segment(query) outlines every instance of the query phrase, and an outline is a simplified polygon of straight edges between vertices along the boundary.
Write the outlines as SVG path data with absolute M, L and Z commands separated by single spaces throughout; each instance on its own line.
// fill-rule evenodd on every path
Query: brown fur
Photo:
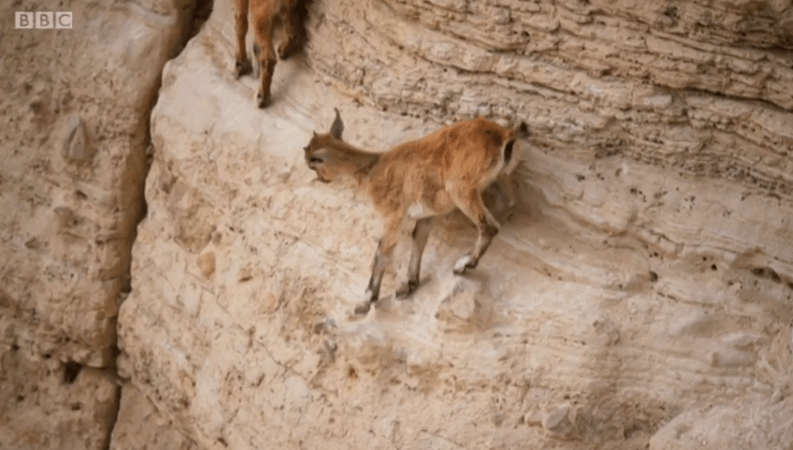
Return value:
M 413 293 L 418 286 L 421 258 L 434 217 L 449 213 L 458 207 L 477 227 L 479 234 L 473 249 L 455 263 L 454 272 L 460 274 L 475 267 L 500 227 L 483 203 L 481 193 L 498 179 L 510 205 L 515 204 L 510 177 L 521 158 L 518 139 L 528 137 L 528 129 L 523 121 L 510 130 L 484 118 L 459 122 L 422 138 L 401 144 L 382 154 L 361 150 L 341 140 L 344 127 L 337 109 L 336 118 L 328 134 L 315 134 L 305 149 L 305 161 L 321 181 L 330 182 L 338 176 L 351 176 L 357 181 L 359 188 L 368 194 L 377 210 L 384 217 L 385 229 L 374 259 L 368 291 L 369 302 L 355 310 L 364 314 L 378 298 L 382 277 L 397 241 L 399 231 L 406 220 L 415 221 L 412 237 L 412 250 L 407 283 L 397 291 L 397 297 L 405 297 Z
M 235 0 L 235 26 L 237 45 L 234 75 L 238 78 L 254 69 L 248 57 L 245 44 L 248 27 L 248 12 L 250 8 L 254 37 L 254 55 L 256 67 L 254 75 L 260 77 L 260 85 L 256 95 L 257 107 L 264 108 L 270 100 L 272 77 L 278 58 L 285 60 L 298 49 L 305 32 L 302 27 L 307 0 Z M 280 31 L 277 44 L 274 41 L 276 31 Z

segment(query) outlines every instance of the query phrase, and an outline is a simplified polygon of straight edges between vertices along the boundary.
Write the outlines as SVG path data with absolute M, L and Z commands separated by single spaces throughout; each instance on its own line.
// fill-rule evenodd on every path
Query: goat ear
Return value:
M 341 139 L 344 130 L 344 126 L 338 109 L 334 108 L 336 115 L 335 119 L 330 129 L 330 135 L 337 139 Z

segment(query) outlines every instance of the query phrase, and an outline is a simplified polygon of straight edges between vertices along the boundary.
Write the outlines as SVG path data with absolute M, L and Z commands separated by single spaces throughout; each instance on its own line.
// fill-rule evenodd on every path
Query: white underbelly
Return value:
M 434 216 L 438 213 L 432 209 L 428 207 L 422 202 L 414 202 L 409 206 L 407 210 L 407 214 L 409 218 L 415 220 Z

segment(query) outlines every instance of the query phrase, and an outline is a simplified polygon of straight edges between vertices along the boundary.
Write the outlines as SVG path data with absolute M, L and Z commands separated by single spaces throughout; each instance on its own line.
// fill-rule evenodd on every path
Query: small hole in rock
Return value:
M 64 381 L 69 384 L 72 384 L 76 379 L 82 369 L 82 365 L 76 362 L 70 361 L 65 364 L 64 369 Z
M 717 270 L 717 266 L 714 264 L 711 265 L 711 270 L 715 271 Z
M 778 283 L 782 282 L 781 281 L 781 277 L 772 269 L 768 269 L 768 274 L 772 281 Z

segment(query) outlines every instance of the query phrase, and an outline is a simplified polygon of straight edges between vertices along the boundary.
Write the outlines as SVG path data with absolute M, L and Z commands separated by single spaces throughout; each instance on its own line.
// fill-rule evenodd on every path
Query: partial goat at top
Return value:
M 236 79 L 254 70 L 246 50 L 246 37 L 248 29 L 248 11 L 250 5 L 250 10 L 254 36 L 253 50 L 255 67 L 254 76 L 260 77 L 260 85 L 256 94 L 258 108 L 264 108 L 269 102 L 274 69 L 277 62 L 276 54 L 281 60 L 285 60 L 296 51 L 304 34 L 303 23 L 306 13 L 307 0 L 235 0 L 235 28 L 237 41 L 236 58 L 234 72 Z M 278 42 L 274 42 L 276 31 L 280 31 Z
M 435 216 L 446 214 L 458 207 L 478 228 L 478 238 L 470 252 L 456 261 L 453 271 L 459 275 L 476 266 L 501 227 L 485 206 L 482 199 L 482 191 L 498 180 L 511 205 L 515 203 L 510 176 L 521 159 L 519 140 L 529 136 L 527 125 L 522 121 L 512 128 L 506 128 L 484 118 L 462 121 L 422 138 L 401 144 L 384 153 L 369 152 L 355 147 L 341 140 L 344 126 L 337 108 L 336 117 L 327 134 L 315 134 L 305 149 L 305 160 L 309 168 L 315 171 L 319 180 L 329 182 L 340 176 L 348 176 L 356 180 L 359 189 L 368 194 L 384 221 L 384 234 L 379 242 L 367 291 L 368 301 L 356 308 L 355 313 L 365 314 L 378 299 L 383 275 L 396 245 L 400 229 L 408 223 L 413 223 L 412 248 L 406 284 L 396 291 L 397 298 L 407 297 L 417 289 L 422 255 Z

